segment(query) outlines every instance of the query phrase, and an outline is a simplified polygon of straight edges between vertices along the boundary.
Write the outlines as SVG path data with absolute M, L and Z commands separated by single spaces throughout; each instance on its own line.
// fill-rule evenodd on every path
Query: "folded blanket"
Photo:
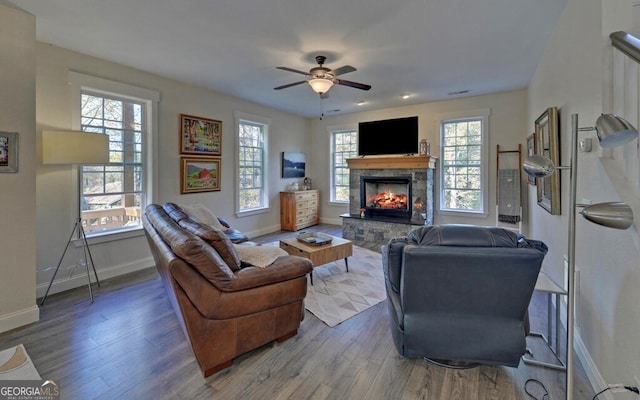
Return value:
M 263 268 L 271 265 L 278 257 L 289 254 L 286 251 L 278 247 L 272 246 L 257 246 L 241 245 L 234 244 L 234 246 L 240 259 L 243 263 L 247 263 L 257 267 Z

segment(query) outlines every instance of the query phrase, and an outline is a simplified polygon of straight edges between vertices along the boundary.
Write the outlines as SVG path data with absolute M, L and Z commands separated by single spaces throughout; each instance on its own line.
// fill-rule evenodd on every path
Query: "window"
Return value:
M 94 236 L 93 241 L 106 241 L 141 235 L 140 213 L 148 203 L 153 202 L 153 190 L 155 181 L 153 149 L 157 141 L 156 118 L 160 93 L 157 91 L 92 76 L 69 70 L 68 78 L 72 88 L 72 129 L 78 130 L 103 133 L 109 136 L 109 152 L 110 162 L 105 165 L 86 165 L 79 167 L 77 207 L 84 229 L 88 236 Z
M 346 161 L 347 159 L 357 157 L 357 130 L 340 130 L 331 132 L 331 152 L 332 156 L 331 167 L 331 201 L 349 203 L 349 170 Z
M 146 130 L 144 104 L 111 96 L 107 96 L 83 91 L 81 95 L 81 130 L 87 132 L 103 133 L 109 135 L 109 163 L 105 165 L 83 165 L 80 170 L 80 208 L 85 232 L 103 231 L 140 226 L 140 212 L 145 201 L 143 165 L 143 137 Z
M 484 138 L 488 113 L 484 116 L 441 120 L 441 159 L 440 180 L 441 184 L 440 197 L 440 211 L 448 211 L 485 214 L 487 210 L 486 175 L 487 160 Z
M 257 121 L 257 117 L 245 116 L 252 119 L 247 119 L 237 116 L 238 153 L 237 174 L 238 184 L 237 209 L 239 213 L 268 209 L 268 195 L 265 182 L 265 178 L 267 175 L 266 153 L 267 155 L 267 135 L 269 123 L 262 121 Z

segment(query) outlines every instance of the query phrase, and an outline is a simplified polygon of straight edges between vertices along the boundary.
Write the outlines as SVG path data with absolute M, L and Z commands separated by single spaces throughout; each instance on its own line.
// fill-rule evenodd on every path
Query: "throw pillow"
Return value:
M 226 229 L 218 220 L 216 215 L 208 208 L 204 204 L 186 205 L 183 204 L 179 206 L 196 221 L 210 226 L 216 229 L 224 231 Z

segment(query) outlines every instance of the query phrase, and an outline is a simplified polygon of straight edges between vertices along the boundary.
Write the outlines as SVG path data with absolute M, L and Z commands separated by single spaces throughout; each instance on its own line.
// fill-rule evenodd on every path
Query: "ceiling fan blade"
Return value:
M 311 75 L 307 72 L 302 71 L 286 67 L 278 66 L 280 67 L 275 67 L 278 69 L 287 71 L 304 75 L 309 76 Z
M 277 87 L 274 88 L 274 90 L 279 90 L 294 86 L 302 84 L 308 82 L 305 80 L 301 81 L 300 81 L 284 85 Z
M 351 87 L 363 90 L 367 90 L 371 89 L 371 86 L 369 85 L 356 82 L 339 79 L 333 79 L 334 83 L 337 84 Z
M 335 69 L 334 68 L 331 72 L 333 75 L 334 76 L 342 75 L 343 74 L 356 71 L 356 68 L 353 67 L 349 65 L 346 65 L 339 68 Z

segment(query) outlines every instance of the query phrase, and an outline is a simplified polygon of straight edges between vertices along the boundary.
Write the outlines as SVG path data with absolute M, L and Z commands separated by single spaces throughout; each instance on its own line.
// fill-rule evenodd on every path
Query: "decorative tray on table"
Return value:
M 328 235 L 321 233 L 306 233 L 302 232 L 296 236 L 297 240 L 305 244 L 313 246 L 318 246 L 328 244 L 332 242 L 332 237 Z

